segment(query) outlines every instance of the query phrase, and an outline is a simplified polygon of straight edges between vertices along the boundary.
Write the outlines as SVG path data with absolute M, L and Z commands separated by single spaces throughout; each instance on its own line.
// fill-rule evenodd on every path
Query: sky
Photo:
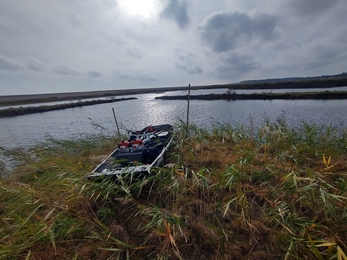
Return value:
M 0 0 L 0 95 L 30 94 L 160 87 L 233 83 L 245 80 L 290 77 L 301 77 L 339 74 L 347 71 L 347 0 L 188 0 Z

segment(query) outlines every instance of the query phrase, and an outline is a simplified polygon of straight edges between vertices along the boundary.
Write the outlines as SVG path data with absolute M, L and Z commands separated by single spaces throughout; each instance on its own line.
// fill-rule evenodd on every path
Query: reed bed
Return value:
M 51 140 L 25 151 L 21 150 L 3 151 L 19 164 L 12 170 L 11 177 L 1 178 L 0 189 L 0 259 L 256 259 L 346 259 L 347 242 L 347 131 L 329 126 L 314 126 L 304 123 L 298 128 L 290 128 L 282 118 L 275 122 L 265 120 L 257 131 L 242 126 L 216 125 L 208 130 L 190 124 L 188 131 L 183 123 L 177 123 L 175 130 L 175 142 L 171 149 L 168 161 L 170 167 L 156 169 L 149 178 L 128 183 L 122 182 L 116 184 L 106 179 L 99 182 L 88 181 L 85 177 L 102 158 L 110 153 L 119 140 L 111 136 L 99 135 L 82 138 L 78 140 Z

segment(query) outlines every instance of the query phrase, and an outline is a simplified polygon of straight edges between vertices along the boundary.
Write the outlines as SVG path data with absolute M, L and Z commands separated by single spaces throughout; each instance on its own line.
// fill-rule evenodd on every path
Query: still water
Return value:
M 62 110 L 21 116 L 9 118 L 0 118 L 0 146 L 7 148 L 22 147 L 33 145 L 43 140 L 48 136 L 60 139 L 76 137 L 87 134 L 99 133 L 103 131 L 113 134 L 117 133 L 112 111 L 113 107 L 121 129 L 139 129 L 149 124 L 158 124 L 167 123 L 174 124 L 181 120 L 185 121 L 187 112 L 187 101 L 182 100 L 157 100 L 153 98 L 164 94 L 133 95 L 139 99 Z M 265 118 L 275 122 L 279 117 L 284 117 L 289 125 L 298 126 L 304 121 L 309 123 L 321 125 L 325 124 L 340 127 L 346 127 L 347 109 L 347 100 L 274 100 L 270 101 L 254 100 L 224 101 L 225 100 L 207 101 L 190 100 L 190 122 L 207 128 L 217 123 L 225 123 L 233 125 L 239 125 L 259 127 Z M 164 95 L 173 94 L 188 94 L 185 92 L 168 92 Z M 203 93 L 210 93 L 210 90 L 204 90 Z M 202 93 L 198 91 L 191 94 Z M 226 90 L 217 90 L 222 92 Z

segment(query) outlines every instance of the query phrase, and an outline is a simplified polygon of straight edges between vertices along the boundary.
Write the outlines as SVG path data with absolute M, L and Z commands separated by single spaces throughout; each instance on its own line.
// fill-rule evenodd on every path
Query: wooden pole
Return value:
M 188 134 L 189 124 L 189 118 L 190 102 L 190 83 L 188 86 L 188 100 L 187 109 L 187 113 L 186 128 L 186 134 Z
M 115 113 L 114 108 L 112 108 L 113 113 L 116 125 L 119 138 L 121 138 L 120 131 L 118 125 L 117 119 Z

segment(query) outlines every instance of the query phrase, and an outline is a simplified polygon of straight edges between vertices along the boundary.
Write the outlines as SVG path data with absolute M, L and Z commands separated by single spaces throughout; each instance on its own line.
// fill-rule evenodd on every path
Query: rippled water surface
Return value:
M 114 108 L 121 129 L 139 129 L 149 124 L 177 123 L 179 119 L 186 121 L 187 101 L 174 100 L 174 101 L 153 99 L 164 94 L 147 94 L 138 97 L 138 99 L 62 110 L 21 116 L 9 118 L 0 118 L 0 146 L 7 148 L 32 145 L 43 140 L 47 136 L 63 139 L 85 134 L 96 133 L 103 131 L 115 134 L 116 128 L 111 108 Z M 347 100 L 329 100 L 325 101 L 317 100 L 274 100 L 270 101 L 256 100 L 222 101 L 224 100 L 206 101 L 191 100 L 190 107 L 190 121 L 201 126 L 207 127 L 216 123 L 226 123 L 236 125 L 242 124 L 248 127 L 253 122 L 254 127 L 258 126 L 267 118 L 273 121 L 280 117 L 284 117 L 289 125 L 297 126 L 303 121 L 316 124 L 331 124 L 339 127 L 344 126 L 347 115 Z M 185 92 L 172 92 L 167 94 L 188 94 Z M 210 89 L 198 92 L 211 93 Z M 226 90 L 218 90 L 222 92 Z

